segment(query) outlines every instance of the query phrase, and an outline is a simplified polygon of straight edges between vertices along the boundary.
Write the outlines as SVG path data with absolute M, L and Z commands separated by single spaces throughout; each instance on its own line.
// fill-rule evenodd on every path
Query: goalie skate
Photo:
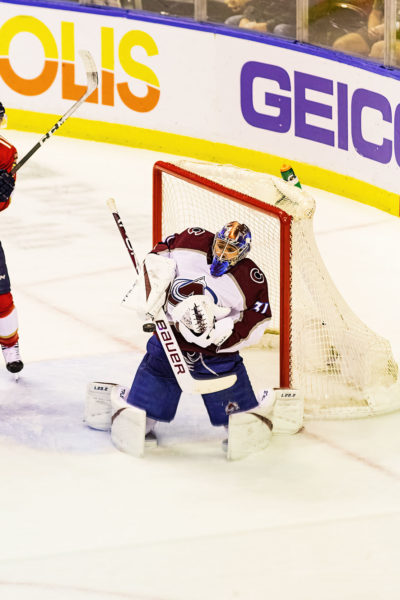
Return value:
M 145 435 L 145 448 L 148 449 L 154 448 L 158 446 L 158 439 L 156 433 L 152 430 Z

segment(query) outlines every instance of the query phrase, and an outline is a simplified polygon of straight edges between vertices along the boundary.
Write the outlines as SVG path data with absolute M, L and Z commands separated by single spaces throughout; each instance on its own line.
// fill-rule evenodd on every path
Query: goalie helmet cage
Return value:
M 336 288 L 321 258 L 314 238 L 312 218 L 315 211 L 315 201 L 308 193 L 278 178 L 228 165 L 181 160 L 174 162 L 156 162 L 153 171 L 153 243 L 189 227 L 199 227 L 214 232 L 231 220 L 237 220 L 249 226 L 253 241 L 250 256 L 267 276 L 272 317 L 259 348 L 270 346 L 268 339 L 279 335 L 280 388 L 299 389 L 304 394 L 305 418 L 353 418 L 394 411 L 400 408 L 400 385 L 397 380 L 398 370 L 389 342 L 372 331 L 353 313 Z

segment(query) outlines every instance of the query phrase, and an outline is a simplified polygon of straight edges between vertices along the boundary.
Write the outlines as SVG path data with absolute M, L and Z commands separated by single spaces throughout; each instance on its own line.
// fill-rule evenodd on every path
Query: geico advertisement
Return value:
M 393 192 L 400 193 L 400 81 L 393 76 L 385 76 L 351 65 L 289 49 L 243 41 L 239 52 L 237 40 L 224 40 L 219 56 L 235 51 L 235 73 L 229 72 L 229 81 L 224 79 L 221 68 L 221 104 L 232 106 L 232 86 L 228 92 L 229 82 L 236 81 L 239 105 L 231 116 L 236 124 L 230 138 L 238 145 L 241 139 L 245 146 L 294 159 L 354 177 Z

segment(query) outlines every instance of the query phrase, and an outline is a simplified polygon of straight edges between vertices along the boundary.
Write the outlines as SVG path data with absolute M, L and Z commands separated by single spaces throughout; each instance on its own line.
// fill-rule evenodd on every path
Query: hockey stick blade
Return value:
M 192 389 L 185 389 L 181 388 L 183 392 L 194 394 L 200 394 L 200 395 L 217 392 L 231 387 L 236 383 L 237 378 L 235 374 L 225 376 L 201 380 L 196 380 L 192 378 L 194 385 L 189 386 Z
M 87 87 L 86 98 L 98 87 L 98 73 L 96 65 L 94 61 L 93 57 L 89 51 L 85 50 L 80 50 L 79 54 L 84 64 L 85 69 L 87 78 Z
M 87 88 L 85 92 L 71 107 L 55 124 L 27 153 L 11 170 L 11 174 L 15 174 L 31 157 L 64 123 L 91 94 L 98 87 L 98 74 L 96 66 L 92 56 L 90 52 L 86 50 L 80 50 L 79 54 L 83 62 L 85 68 L 87 80 Z

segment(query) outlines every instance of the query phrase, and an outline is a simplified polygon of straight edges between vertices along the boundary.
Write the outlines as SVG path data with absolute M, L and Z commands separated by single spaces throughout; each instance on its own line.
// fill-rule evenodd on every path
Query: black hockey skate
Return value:
M 154 431 L 152 430 L 151 430 L 146 434 L 145 439 L 145 448 L 153 448 L 158 446 L 158 440 L 156 435 Z
M 12 346 L 8 347 L 3 345 L 1 346 L 4 358 L 6 363 L 6 367 L 8 371 L 14 374 L 18 373 L 23 369 L 24 365 L 21 359 L 19 351 L 19 344 L 18 342 Z

